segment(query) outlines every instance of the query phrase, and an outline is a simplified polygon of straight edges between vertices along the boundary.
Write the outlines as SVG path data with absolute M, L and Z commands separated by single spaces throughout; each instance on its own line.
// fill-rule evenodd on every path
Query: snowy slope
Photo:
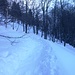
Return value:
M 8 26 L 7 30 L 6 28 L 3 27 L 5 26 L 0 26 L 0 35 L 10 36 L 13 37 L 17 37 L 21 36 L 25 34 L 25 36 L 21 38 L 10 38 L 0 37 L 0 75 L 54 75 L 56 67 L 51 66 L 51 65 L 55 65 L 54 60 L 55 60 L 55 56 L 52 52 L 52 50 L 48 43 L 44 40 L 40 38 L 41 37 L 35 35 L 31 33 L 30 34 L 26 34 L 22 32 L 22 29 L 18 30 L 20 31 L 12 30 L 11 26 Z
M 64 70 L 63 72 L 64 72 L 64 75 L 75 75 L 75 52 L 74 51 L 75 51 L 75 48 L 72 48 L 68 45 L 68 47 L 67 48 L 62 45 L 56 43 L 50 42 L 50 45 L 51 45 L 52 49 L 55 52 L 57 58 L 58 58 L 59 61 L 61 63 L 61 65 L 63 67 Z M 69 50 L 68 47 L 70 48 Z M 71 49 L 71 50 L 70 50 Z M 73 50 L 72 50 L 73 49 Z
M 74 51 L 70 50 L 72 49 L 75 50 L 75 49 L 70 47 L 71 46 L 65 47 L 60 44 L 54 43 L 50 41 L 46 40 L 45 40 L 41 38 L 37 35 L 36 35 L 31 32 L 27 34 L 26 35 L 23 31 L 22 33 L 22 27 L 20 26 L 18 31 L 16 31 L 17 27 L 19 26 L 17 25 L 19 24 L 15 23 L 15 27 L 16 29 L 14 30 L 12 30 L 12 24 L 9 24 L 9 25 L 7 29 L 3 26 L 0 26 L 0 35 L 2 35 L 13 37 L 19 37 L 23 35 L 25 35 L 21 38 L 8 38 L 2 37 L 0 36 L 0 75 L 75 75 L 75 55 Z

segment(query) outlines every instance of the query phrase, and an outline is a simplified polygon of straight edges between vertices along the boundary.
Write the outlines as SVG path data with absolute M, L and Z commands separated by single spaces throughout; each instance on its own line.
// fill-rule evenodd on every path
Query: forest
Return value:
M 12 1 L 4 0 L 0 0 L 0 25 L 2 21 L 3 22 L 5 23 L 5 27 L 7 28 L 8 26 L 8 22 L 13 22 L 13 27 L 12 27 L 14 31 L 15 26 L 14 28 L 14 23 L 17 22 L 17 23 L 21 23 L 23 28 L 23 32 L 28 33 L 28 27 L 32 27 L 33 29 L 33 33 L 37 35 L 38 35 L 39 30 L 41 33 L 41 37 L 45 38 L 43 39 L 48 39 L 48 38 L 54 42 L 56 42 L 58 39 L 61 43 L 64 42 L 64 46 L 66 46 L 66 42 L 67 43 L 73 46 L 74 48 L 75 46 L 75 1 L 70 2 L 72 1 L 70 0 L 40 0 L 37 2 L 34 0 L 25 0 L 21 1 L 23 0 L 18 1 L 14 0 L 16 1 L 10 0 Z

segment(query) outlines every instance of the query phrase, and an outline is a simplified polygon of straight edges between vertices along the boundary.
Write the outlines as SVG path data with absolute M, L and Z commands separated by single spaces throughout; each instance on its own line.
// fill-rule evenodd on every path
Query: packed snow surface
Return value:
M 39 36 L 34 34 L 33 33 L 29 31 L 29 33 L 25 34 L 25 32 L 22 32 L 22 27 L 20 26 L 17 32 L 16 30 L 18 25 L 16 22 L 15 25 L 16 25 L 14 31 L 12 28 L 12 24 L 9 24 L 7 28 L 3 27 L 5 26 L 0 26 L 0 75 L 75 75 L 75 51 L 74 53 L 75 48 L 73 48 L 69 45 L 68 44 L 65 48 L 62 44 L 58 43 L 54 43 L 51 41 L 45 40 Z M 9 38 L 10 37 L 12 38 Z

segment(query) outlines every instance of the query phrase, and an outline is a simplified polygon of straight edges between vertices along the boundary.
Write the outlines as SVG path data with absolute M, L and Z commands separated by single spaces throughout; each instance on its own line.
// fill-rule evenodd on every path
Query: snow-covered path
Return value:
M 47 57 L 49 57 L 50 55 L 48 54 L 49 52 L 47 53 L 47 51 L 44 50 L 47 50 L 47 49 L 45 49 L 46 48 L 46 46 L 44 46 L 44 44 L 38 39 L 33 34 L 32 37 L 30 37 L 30 39 L 27 40 L 26 45 L 28 45 L 28 47 L 29 48 L 27 53 L 28 53 L 28 55 L 23 56 L 24 59 L 20 64 L 19 68 L 18 68 L 16 75 L 46 75 L 48 73 L 48 75 L 49 75 L 50 73 L 49 73 L 50 71 L 49 70 L 50 69 L 50 66 L 49 65 L 50 65 L 50 61 L 48 61 L 48 64 L 46 59 L 47 59 Z M 47 55 L 47 57 L 44 56 Z M 50 50 L 49 48 L 48 50 Z M 44 51 L 46 52 L 44 53 Z M 25 57 L 27 58 L 25 59 Z M 32 48 L 29 47 L 32 47 Z M 19 56 L 22 57 L 22 56 Z M 33 40 L 31 41 L 31 40 Z M 43 53 L 43 55 L 42 54 Z M 30 41 L 29 40 L 30 40 Z M 28 43 L 29 42 L 29 43 Z M 31 42 L 31 43 L 30 43 Z M 26 46 L 27 47 L 27 46 Z M 33 48 L 33 49 L 32 48 Z M 22 53 L 21 53 L 22 54 Z M 46 54 L 45 53 L 46 53 Z M 48 56 L 49 55 L 49 56 Z M 22 59 L 22 58 L 21 58 Z M 49 60 L 49 59 L 48 59 Z M 46 60 L 46 61 L 45 61 Z M 46 66 L 47 66 L 47 67 Z
M 52 49 L 54 52 L 57 58 L 59 63 L 58 63 L 60 66 L 60 70 L 61 68 L 62 75 L 75 75 L 75 52 L 67 48 L 62 45 L 55 43 L 54 43 L 50 41 L 50 46 L 51 44 Z

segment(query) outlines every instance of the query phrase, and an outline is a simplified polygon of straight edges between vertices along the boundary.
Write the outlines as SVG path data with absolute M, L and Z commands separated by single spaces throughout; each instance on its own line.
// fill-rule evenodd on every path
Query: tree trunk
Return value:
M 23 33 L 25 31 L 25 27 L 23 22 Z
M 27 7 L 28 5 L 27 4 L 27 0 L 26 1 L 26 29 L 25 33 L 27 33 L 27 9 L 28 11 Z
M 14 29 L 14 21 L 13 23 L 13 31 Z
M 35 26 L 33 24 L 33 32 L 35 35 Z
M 26 25 L 26 29 L 25 33 L 27 33 L 27 22 Z
M 38 36 L 38 26 L 36 26 L 36 33 Z

